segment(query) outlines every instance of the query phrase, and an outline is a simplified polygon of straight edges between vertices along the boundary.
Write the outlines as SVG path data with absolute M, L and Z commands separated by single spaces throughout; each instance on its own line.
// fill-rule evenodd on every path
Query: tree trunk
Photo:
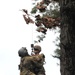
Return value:
M 61 20 L 61 32 L 60 39 L 61 45 L 60 43 L 61 52 L 60 67 L 61 75 L 75 75 L 75 0 L 60 0 L 60 6 Z

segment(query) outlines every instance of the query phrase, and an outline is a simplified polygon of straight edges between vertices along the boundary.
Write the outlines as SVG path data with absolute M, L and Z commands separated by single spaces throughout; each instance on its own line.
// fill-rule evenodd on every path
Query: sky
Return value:
M 22 47 L 27 47 L 29 53 L 31 53 L 31 49 L 30 45 L 33 41 L 32 42 L 32 38 L 36 38 L 37 33 L 35 31 L 35 26 L 31 25 L 33 24 L 27 25 L 26 24 L 24 20 L 22 15 L 25 14 L 19 10 L 24 9 L 28 9 L 30 12 L 32 5 L 32 0 L 25 0 L 27 1 L 23 0 L 0 0 L 0 75 L 20 75 L 18 68 L 18 66 L 20 62 L 20 57 L 18 55 L 18 50 Z M 40 43 L 38 44 L 41 45 L 42 49 L 42 53 L 44 53 L 46 58 L 46 64 L 44 66 L 46 71 L 46 75 L 60 75 L 60 69 L 59 65 L 56 64 L 60 62 L 59 61 L 58 59 L 55 59 L 50 55 L 55 53 L 54 52 L 54 51 L 56 48 L 55 44 L 52 42 L 57 38 L 55 37 L 59 34 L 55 34 L 54 31 L 50 31 L 48 30 L 47 34 L 48 34 L 44 40 L 45 41 L 43 41 Z M 34 28 L 31 27 L 33 26 Z

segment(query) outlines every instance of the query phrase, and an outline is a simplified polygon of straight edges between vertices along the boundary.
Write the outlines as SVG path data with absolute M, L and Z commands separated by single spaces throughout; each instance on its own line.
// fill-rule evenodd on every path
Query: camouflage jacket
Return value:
M 43 75 L 45 75 L 45 71 L 44 67 L 43 66 L 45 61 L 45 57 L 44 54 L 38 54 L 40 55 L 32 56 L 26 56 L 22 58 L 21 57 L 20 70 L 21 72 L 25 70 L 26 71 L 30 71 L 34 73 L 36 75 L 38 75 L 38 73 L 44 73 Z

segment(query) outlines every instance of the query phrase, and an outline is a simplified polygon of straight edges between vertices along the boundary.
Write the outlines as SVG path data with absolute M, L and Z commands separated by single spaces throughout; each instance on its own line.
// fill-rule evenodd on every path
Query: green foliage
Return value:
M 56 26 L 59 26 L 60 20 L 59 18 L 60 17 L 60 7 L 59 4 L 57 2 L 48 2 L 49 0 L 47 0 L 45 1 L 45 0 L 42 0 L 42 1 L 36 4 L 35 4 L 35 6 L 33 7 L 31 13 L 36 15 L 37 17 L 34 17 L 37 18 L 35 19 L 35 24 L 37 26 L 37 28 L 39 28 L 39 26 L 42 26 L 48 29 L 56 29 Z M 43 12 L 39 12 L 37 16 L 36 13 L 38 9 L 40 11 L 42 10 Z M 38 15 L 41 15 L 41 16 L 38 16 Z M 43 9 L 45 7 L 45 9 Z M 44 34 L 46 36 L 46 34 Z M 41 39 L 39 41 L 41 41 Z M 47 9 L 45 10 L 45 9 Z M 40 36 L 40 37 L 42 37 Z M 48 4 L 47 3 L 48 3 Z M 43 40 L 43 39 L 42 40 Z
M 35 18 L 35 22 L 34 23 L 33 21 L 30 17 L 30 13 L 29 15 L 26 11 L 27 10 L 23 11 L 27 14 L 28 18 L 24 15 L 23 16 L 27 24 L 32 23 L 34 24 L 35 23 L 35 25 L 38 26 L 36 27 L 40 29 L 37 30 L 35 30 L 42 33 L 42 35 L 43 33 L 45 37 L 46 35 L 46 33 L 48 29 L 56 29 L 56 27 L 60 27 L 60 12 L 59 8 L 60 8 L 59 4 L 60 3 L 54 2 L 58 0 L 53 1 L 55 0 L 50 0 L 52 1 L 48 0 L 43 0 L 40 2 L 38 2 L 35 0 L 35 3 L 33 4 L 35 4 L 31 11 L 31 14 L 35 15 L 33 17 Z M 43 37 L 41 36 L 39 37 L 37 38 L 39 38 L 39 42 L 45 38 L 41 38 Z M 39 28 L 40 26 L 44 28 Z M 37 12 L 39 14 L 36 15 Z M 37 2 L 37 3 L 36 4 L 36 2 Z M 39 11 L 40 12 L 38 12 L 38 11 Z M 37 42 L 37 41 L 36 40 L 36 42 Z
M 54 52 L 54 55 L 51 55 L 55 58 L 56 58 L 60 59 L 61 51 L 59 46 L 60 42 L 57 46 L 58 46 Z
M 34 6 L 31 11 L 32 14 L 36 14 L 37 11 L 36 6 Z
M 60 37 L 58 36 L 54 42 L 57 48 L 55 49 L 54 54 L 55 55 L 51 55 L 55 58 L 61 59 L 60 58 L 61 53 L 60 46 Z M 60 33 L 60 30 L 57 32 Z
M 57 10 L 55 9 L 51 11 L 51 16 L 52 18 L 56 18 L 60 16 L 60 12 Z
M 57 56 L 55 57 L 60 58 L 61 50 L 58 48 L 54 51 L 55 55 L 53 56 Z

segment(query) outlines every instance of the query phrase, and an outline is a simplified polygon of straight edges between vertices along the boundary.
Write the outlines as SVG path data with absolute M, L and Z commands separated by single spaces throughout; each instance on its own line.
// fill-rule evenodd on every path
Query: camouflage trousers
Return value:
M 29 70 L 23 70 L 24 71 L 20 72 L 20 75 L 37 75 L 35 74 Z
M 45 73 L 37 73 L 39 74 L 35 74 L 38 75 L 45 75 Z
M 25 70 L 21 72 L 20 71 L 20 75 L 46 75 L 41 73 L 36 74 L 28 70 Z

